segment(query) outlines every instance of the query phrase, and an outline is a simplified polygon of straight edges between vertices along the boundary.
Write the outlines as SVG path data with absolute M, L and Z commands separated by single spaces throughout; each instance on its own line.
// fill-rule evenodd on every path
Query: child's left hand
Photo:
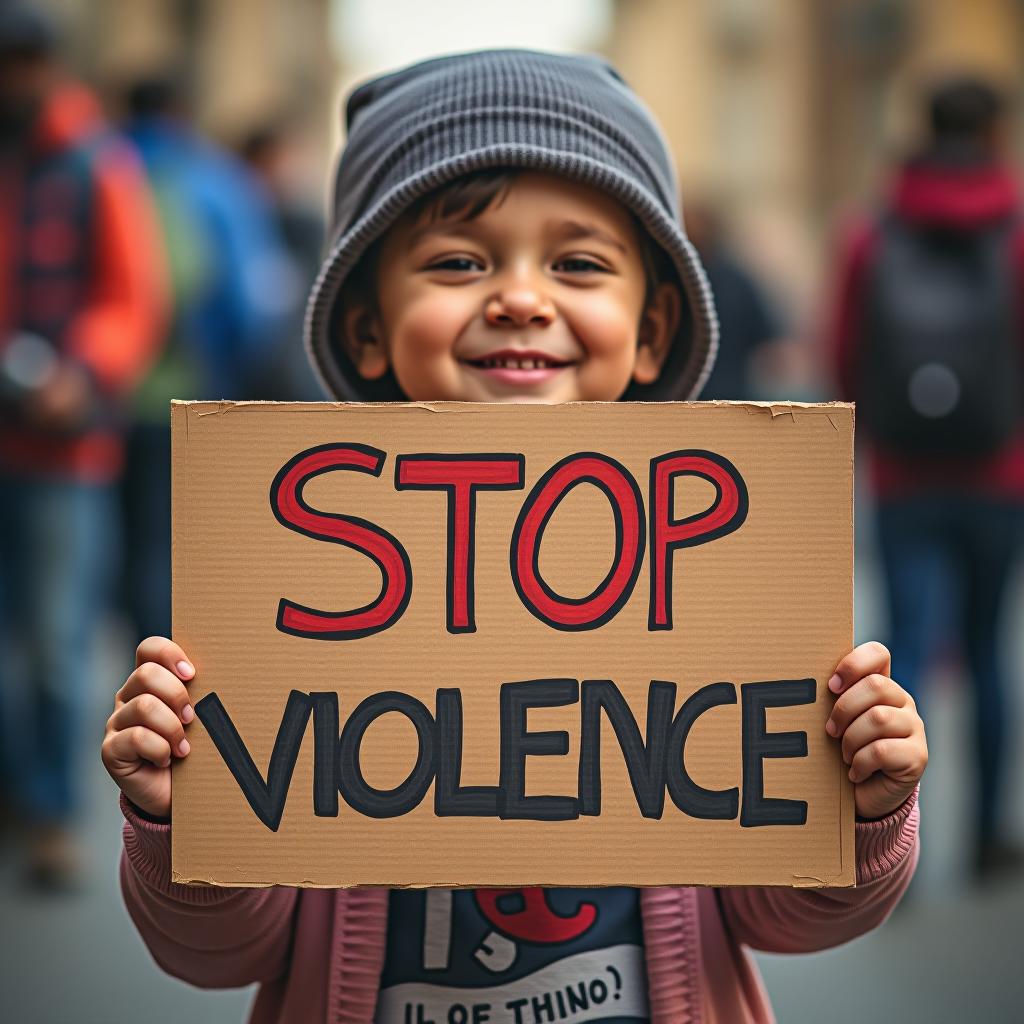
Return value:
M 898 808 L 915 788 L 927 765 L 928 753 L 924 726 L 912 697 L 890 677 L 891 661 L 889 650 L 875 641 L 857 647 L 839 663 L 829 683 L 829 690 L 839 695 L 826 726 L 829 735 L 841 740 L 844 761 L 850 765 L 849 777 L 855 784 L 856 815 L 869 819 L 881 818 Z

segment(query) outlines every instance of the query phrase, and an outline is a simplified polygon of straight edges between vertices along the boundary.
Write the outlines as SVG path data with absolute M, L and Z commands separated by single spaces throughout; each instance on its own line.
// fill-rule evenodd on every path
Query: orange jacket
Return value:
M 127 142 L 112 134 L 103 122 L 95 99 L 79 85 L 60 87 L 46 103 L 23 150 L 0 159 L 0 349 L 21 329 L 41 334 L 54 344 L 62 357 L 83 366 L 94 384 L 101 411 L 94 426 L 79 434 L 57 437 L 8 422 L 0 425 L 0 469 L 101 481 L 112 479 L 121 467 L 121 446 L 116 413 L 118 397 L 130 390 L 154 358 L 162 333 L 168 294 L 165 263 L 155 214 L 139 162 Z

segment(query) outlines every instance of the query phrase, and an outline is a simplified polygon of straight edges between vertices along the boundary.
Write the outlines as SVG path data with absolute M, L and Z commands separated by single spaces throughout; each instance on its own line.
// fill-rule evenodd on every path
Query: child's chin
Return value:
M 497 403 L 506 404 L 560 404 L 566 401 L 571 401 L 574 399 L 554 396 L 540 396 L 533 394 L 524 394 L 520 395 L 506 395 L 499 397 L 495 397 L 487 400 Z

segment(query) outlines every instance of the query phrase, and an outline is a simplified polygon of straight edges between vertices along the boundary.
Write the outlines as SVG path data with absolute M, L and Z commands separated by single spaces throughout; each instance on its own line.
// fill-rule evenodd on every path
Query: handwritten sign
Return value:
M 854 882 L 852 797 L 836 744 L 823 731 L 830 703 L 825 681 L 852 644 L 852 407 L 844 405 L 592 404 L 561 406 L 174 403 L 173 410 L 174 516 L 174 635 L 197 664 L 192 755 L 174 771 L 173 873 L 177 880 L 229 885 L 427 885 L 450 886 L 739 884 L 850 885 Z

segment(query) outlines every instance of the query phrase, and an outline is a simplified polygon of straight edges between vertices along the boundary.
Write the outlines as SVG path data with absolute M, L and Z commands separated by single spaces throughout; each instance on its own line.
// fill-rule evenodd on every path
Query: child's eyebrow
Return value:
M 629 253 L 626 246 L 616 238 L 595 225 L 587 224 L 571 220 L 562 221 L 558 233 L 565 240 L 576 240 L 586 238 L 596 238 L 620 250 L 624 255 Z
M 621 241 L 596 225 L 584 223 L 574 220 L 566 220 L 557 222 L 552 233 L 565 240 L 576 240 L 592 238 L 602 241 L 621 251 L 624 255 L 628 255 L 628 249 Z M 410 233 L 407 245 L 410 249 L 415 246 L 422 238 L 431 234 L 457 233 L 461 229 L 467 229 L 473 222 L 462 219 L 451 219 L 442 222 L 423 225 Z

